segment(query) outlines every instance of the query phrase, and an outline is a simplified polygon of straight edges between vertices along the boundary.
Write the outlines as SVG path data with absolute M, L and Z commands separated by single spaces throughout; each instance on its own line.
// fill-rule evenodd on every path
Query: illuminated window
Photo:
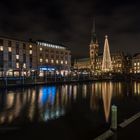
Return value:
M 26 68 L 26 64 L 24 62 L 23 67 L 24 68 Z
M 40 58 L 40 62 L 43 62 L 43 60 L 44 59 Z
M 16 55 L 16 59 L 19 59 L 19 55 Z
M 59 63 L 57 59 L 56 62 L 57 65 Z
M 10 47 L 8 47 L 8 51 L 11 52 L 12 52 L 12 48 Z
M 140 64 L 138 61 L 137 65 L 139 66 Z
M 19 63 L 16 63 L 16 68 L 19 68 Z
M 32 50 L 29 50 L 29 54 L 32 54 Z
M 48 59 L 46 59 L 46 63 L 48 63 Z
M 29 45 L 29 48 L 32 48 L 32 45 Z
M 54 63 L 54 60 L 52 58 L 51 63 Z
M 0 46 L 0 51 L 3 51 L 3 46 Z
M 40 48 L 40 51 L 42 51 L 42 48 Z
M 134 63 L 134 66 L 136 66 L 136 63 Z
M 66 62 L 65 60 L 65 64 L 68 64 L 67 60 Z
M 63 61 L 61 59 L 61 64 L 63 64 Z

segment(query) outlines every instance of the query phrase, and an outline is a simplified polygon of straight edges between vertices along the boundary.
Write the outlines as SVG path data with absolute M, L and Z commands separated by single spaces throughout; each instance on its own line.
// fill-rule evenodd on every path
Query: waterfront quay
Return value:
M 54 74 L 48 73 L 50 74 L 45 74 L 42 76 L 40 76 L 36 74 L 29 76 L 10 76 L 0 77 L 0 88 L 12 87 L 17 86 L 28 86 L 33 85 L 50 84 L 58 84 L 71 83 L 80 82 L 78 83 L 85 82 L 102 81 L 121 81 L 135 81 L 133 80 L 139 81 L 140 75 L 136 74 L 132 74 L 126 75 L 127 74 L 109 73 L 104 73 L 97 75 L 92 74 L 94 73 L 89 72 L 85 72 L 81 73 L 77 72 L 73 71 L 75 72 L 70 72 L 69 74 L 65 75 L 58 74 Z

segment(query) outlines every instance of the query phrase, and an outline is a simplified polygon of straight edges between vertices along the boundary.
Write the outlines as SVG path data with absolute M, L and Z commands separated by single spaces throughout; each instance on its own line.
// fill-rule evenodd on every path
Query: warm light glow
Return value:
M 0 46 L 0 51 L 3 51 L 3 46 Z
M 23 67 L 24 68 L 26 68 L 26 64 L 24 62 Z
M 29 48 L 32 48 L 32 45 L 29 45 Z
M 63 60 L 61 60 L 61 64 L 63 64 Z
M 40 62 L 43 62 L 43 60 L 44 59 L 40 58 Z
M 16 55 L 16 59 L 18 60 L 19 59 L 19 55 Z
M 12 48 L 10 47 L 8 47 L 8 51 L 11 52 L 12 52 Z
M 32 50 L 29 50 L 29 54 L 32 54 Z
M 57 59 L 56 61 L 57 65 L 59 62 Z
M 68 61 L 65 61 L 65 64 L 68 64 Z
M 19 68 L 19 63 L 16 63 L 16 68 Z
M 48 63 L 48 59 L 46 59 L 46 63 Z
M 108 41 L 108 37 L 106 36 L 105 35 L 105 40 L 104 49 L 103 56 L 102 69 L 103 72 L 108 72 L 112 70 L 112 65 L 110 53 L 109 45 Z
M 54 60 L 52 58 L 51 63 L 54 63 Z
M 44 49 L 40 48 L 40 52 L 41 51 Z

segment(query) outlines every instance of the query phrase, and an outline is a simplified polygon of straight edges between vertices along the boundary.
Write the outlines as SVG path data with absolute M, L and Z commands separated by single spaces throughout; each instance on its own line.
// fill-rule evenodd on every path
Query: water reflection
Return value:
M 75 108 L 75 103 L 78 103 L 80 109 L 84 109 L 83 106 L 88 106 L 90 109 L 89 116 L 92 112 L 95 114 L 99 112 L 100 112 L 104 113 L 104 117 L 107 123 L 108 122 L 109 122 L 110 111 L 112 99 L 116 99 L 120 100 L 122 97 L 129 96 L 129 92 L 135 95 L 140 95 L 140 83 L 137 82 L 131 83 L 126 84 L 118 82 L 114 83 L 110 82 L 98 82 L 93 84 L 73 85 L 51 86 L 45 86 L 32 88 L 22 89 L 17 90 L 5 91 L 0 94 L 0 124 L 19 123 L 32 122 L 47 121 L 51 119 L 55 119 L 66 114 L 68 111 L 72 111 L 71 107 Z
M 136 82 L 134 82 L 134 92 L 133 90 L 134 94 L 139 95 L 140 95 L 140 83 Z
M 90 107 L 93 111 L 97 110 L 96 111 L 100 109 L 99 106 L 99 102 L 101 98 L 103 102 L 103 105 L 105 117 L 106 122 L 108 122 L 110 113 L 111 102 L 113 90 L 113 86 L 111 82 L 105 82 L 101 83 L 96 83 L 92 85 L 92 91 L 90 101 Z
M 105 118 L 106 118 L 106 122 L 108 122 L 110 113 L 111 100 L 112 96 L 112 83 L 103 83 L 102 86 L 102 96 L 104 108 Z

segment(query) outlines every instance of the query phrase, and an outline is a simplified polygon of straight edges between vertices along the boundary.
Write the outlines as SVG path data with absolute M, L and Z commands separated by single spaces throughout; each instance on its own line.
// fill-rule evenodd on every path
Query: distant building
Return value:
M 124 73 L 125 71 L 125 56 L 123 52 L 118 52 L 116 53 L 111 53 L 111 58 L 112 66 L 112 70 L 110 70 L 114 73 Z M 98 58 L 97 56 L 96 65 L 96 72 L 102 72 L 102 66 L 103 58 L 103 54 L 99 54 Z
M 47 42 L 36 41 L 34 42 L 29 41 L 25 41 L 14 39 L 4 37 L 0 37 L 0 76 L 14 76 L 25 75 L 29 75 L 33 72 L 37 70 L 40 71 L 63 70 L 69 70 L 71 65 L 71 52 L 65 46 Z
M 128 74 L 132 73 L 132 56 L 130 55 L 126 55 L 125 58 L 125 65 L 124 63 L 125 69 L 125 73 Z
M 81 58 L 83 59 L 79 59 L 75 60 L 74 64 L 74 68 L 77 69 L 91 69 L 90 60 L 89 58 Z
M 50 42 L 42 41 L 36 41 L 37 47 L 37 57 L 38 69 L 40 69 L 40 72 L 41 70 L 43 75 L 43 71 L 52 70 L 57 72 L 61 72 L 61 74 L 65 71 L 66 71 L 70 70 L 71 64 L 71 51 L 66 48 L 65 46 L 51 43 Z
M 136 74 L 140 73 L 140 53 L 138 53 L 134 55 L 132 59 L 132 72 Z
M 115 73 L 121 73 L 130 72 L 131 62 L 131 61 L 130 57 L 126 57 L 123 52 L 110 53 L 108 40 L 107 36 L 105 39 L 104 50 L 104 60 L 103 57 L 103 53 L 99 53 L 99 45 L 97 39 L 97 37 L 95 31 L 95 22 L 93 25 L 93 30 L 92 30 L 90 46 L 89 51 L 90 57 L 88 58 L 86 58 L 75 60 L 74 65 L 75 68 L 81 69 L 85 68 L 86 69 L 90 69 L 92 72 L 97 73 L 101 73 L 107 71 L 109 71 Z M 104 61 L 104 65 L 103 63 Z
M 0 76 L 14 76 L 25 75 L 29 73 L 29 69 L 30 70 L 36 69 L 37 65 L 36 60 L 37 62 L 37 50 L 36 52 L 37 47 L 35 43 L 29 42 L 24 41 L 10 38 L 0 37 Z

